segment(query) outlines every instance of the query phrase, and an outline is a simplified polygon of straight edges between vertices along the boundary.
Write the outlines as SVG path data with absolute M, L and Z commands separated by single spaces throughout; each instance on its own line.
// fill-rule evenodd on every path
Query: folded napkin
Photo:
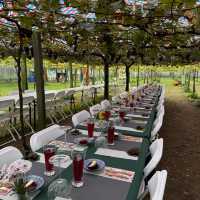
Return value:
M 131 156 L 126 153 L 128 152 L 116 150 L 104 148 L 100 148 L 94 153 L 96 154 L 106 156 L 119 158 L 124 159 L 134 160 L 138 160 L 138 157 L 134 156 Z
M 142 115 L 138 114 L 127 114 L 126 117 L 133 118 L 149 118 L 149 116 L 150 115 L 144 116 L 141 114 Z
M 116 131 L 117 130 L 128 131 L 132 132 L 130 131 L 134 132 L 132 131 L 136 132 L 140 132 L 141 133 L 145 130 L 140 130 L 133 128 L 121 126 L 115 126 Z
M 83 130 L 79 129 L 80 133 L 83 135 L 88 135 L 88 131 L 87 130 Z M 98 132 L 94 131 L 94 135 L 93 133 L 94 137 L 99 137 L 101 134 L 101 132 Z

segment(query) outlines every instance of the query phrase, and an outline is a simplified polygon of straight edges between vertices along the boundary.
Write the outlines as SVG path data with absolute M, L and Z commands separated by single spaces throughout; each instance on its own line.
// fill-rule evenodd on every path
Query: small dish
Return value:
M 93 172 L 102 171 L 105 167 L 105 162 L 101 160 L 97 159 L 88 159 L 84 161 L 84 169 L 89 172 Z
M 27 182 L 27 188 L 29 192 L 34 192 L 38 190 L 44 185 L 44 181 L 43 177 L 38 176 L 34 175 L 29 175 L 26 180 Z

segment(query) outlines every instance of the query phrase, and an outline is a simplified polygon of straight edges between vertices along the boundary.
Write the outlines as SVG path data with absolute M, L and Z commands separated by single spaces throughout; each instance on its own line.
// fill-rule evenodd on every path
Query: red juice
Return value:
M 93 137 L 94 129 L 94 123 L 89 123 L 87 124 L 88 132 L 88 136 L 89 138 Z
M 108 134 L 107 138 L 108 144 L 114 144 L 114 134 L 115 128 L 113 127 L 109 127 L 108 130 Z
M 130 102 L 130 107 L 134 107 L 134 102 Z
M 109 120 L 110 116 L 111 116 L 111 112 L 109 111 L 105 111 L 104 117 L 105 115 L 105 120 Z
M 46 171 L 49 172 L 53 171 L 54 169 L 54 165 L 51 163 L 49 161 L 50 158 L 55 155 L 55 151 L 51 148 L 48 148 L 44 150 L 45 163 Z
M 73 161 L 73 169 L 74 181 L 76 182 L 80 182 L 82 181 L 83 173 L 84 160 L 83 159 L 81 156 L 82 155 L 79 155 L 75 156 L 75 157 Z
M 119 115 L 120 119 L 124 121 L 125 113 L 124 111 L 119 111 Z

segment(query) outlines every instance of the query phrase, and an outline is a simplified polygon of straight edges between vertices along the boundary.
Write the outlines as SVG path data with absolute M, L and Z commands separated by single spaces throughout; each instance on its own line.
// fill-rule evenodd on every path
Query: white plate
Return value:
M 30 171 L 31 167 L 32 167 L 32 163 L 31 162 L 27 160 L 26 160 L 21 159 L 17 160 L 9 165 L 8 169 L 7 170 L 8 173 L 12 175 L 13 173 L 13 175 L 17 173 L 28 173 L 26 172 Z
M 32 180 L 37 184 L 36 188 L 32 191 L 30 192 L 34 192 L 38 190 L 44 185 L 44 181 L 43 177 L 38 176 L 34 175 L 29 175 L 27 178 L 27 182 L 31 180 Z

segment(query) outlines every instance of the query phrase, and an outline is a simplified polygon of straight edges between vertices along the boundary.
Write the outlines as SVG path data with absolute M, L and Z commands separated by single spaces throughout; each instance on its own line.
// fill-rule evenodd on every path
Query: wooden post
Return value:
M 40 31 L 35 30 L 34 29 L 32 38 L 33 44 L 34 63 L 34 67 L 36 79 L 36 85 L 37 101 L 37 105 L 38 123 L 38 129 L 41 130 L 45 128 L 46 128 L 46 115 L 45 102 L 44 83 L 44 77 L 43 60 L 42 55 L 41 40 L 41 36 L 39 32 Z
M 125 90 L 128 92 L 129 91 L 130 77 L 130 66 L 127 66 L 127 64 L 125 69 L 126 71 L 126 86 Z
M 109 66 L 106 62 L 104 65 L 104 99 L 109 99 Z
M 27 73 L 27 68 L 26 57 L 24 54 L 22 58 L 23 62 L 21 69 L 22 84 L 22 87 L 23 91 L 28 89 Z
M 140 75 L 140 68 L 138 64 L 137 73 L 137 87 L 139 87 L 139 83 Z
M 73 69 L 72 62 L 69 62 L 70 78 L 70 88 L 73 88 Z

